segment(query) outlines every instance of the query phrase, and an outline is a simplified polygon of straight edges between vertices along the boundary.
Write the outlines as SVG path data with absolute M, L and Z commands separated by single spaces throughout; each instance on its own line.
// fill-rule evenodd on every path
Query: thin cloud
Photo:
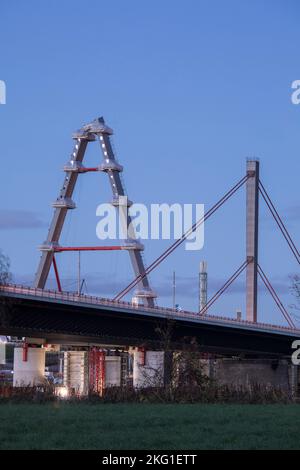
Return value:
M 198 279 L 190 277 L 186 277 L 176 276 L 176 293 L 184 297 L 197 296 L 199 292 Z M 275 278 L 269 279 L 273 287 L 278 294 L 289 294 L 290 290 L 290 281 L 288 275 L 287 277 Z M 167 297 L 172 295 L 172 278 L 168 275 L 165 280 L 161 282 L 157 289 L 158 294 L 162 297 Z M 225 283 L 227 279 L 208 277 L 208 285 L 209 297 L 218 291 Z M 244 294 L 246 287 L 245 279 L 236 280 L 226 291 L 226 294 Z M 263 293 L 268 291 L 262 281 L 259 281 L 258 288 L 259 292 Z
M 284 216 L 287 220 L 294 221 L 300 221 L 300 206 L 298 205 L 293 205 L 295 206 L 290 206 L 284 214 Z
M 126 286 L 132 279 L 120 280 L 110 279 L 102 273 L 91 273 L 83 276 L 84 281 L 83 292 L 89 295 L 108 296 L 108 297 L 116 294 Z M 77 291 L 78 285 L 78 281 L 75 274 L 74 277 L 61 276 L 60 279 L 63 291 Z M 13 282 L 17 284 L 32 287 L 34 283 L 34 274 L 26 273 L 28 274 L 13 274 Z M 56 280 L 51 271 L 47 280 L 47 288 L 55 290 L 57 286 Z
M 17 230 L 24 229 L 41 228 L 46 226 L 45 222 L 40 219 L 37 213 L 31 211 L 21 210 L 12 210 L 0 209 L 0 230 Z
M 294 223 L 300 222 L 300 206 L 298 205 L 293 205 L 288 207 L 283 211 L 279 211 L 279 214 L 285 224 L 290 224 L 294 225 Z M 274 223 L 275 225 L 275 222 L 271 213 L 267 210 L 267 212 L 262 216 L 261 217 L 262 222 L 264 222 L 269 228 Z
M 83 276 L 85 280 L 83 288 L 83 293 L 106 297 L 110 297 L 115 295 L 128 285 L 132 278 L 122 279 L 109 278 L 102 273 L 90 273 Z M 191 277 L 186 277 L 176 276 L 176 294 L 183 298 L 197 298 L 199 293 L 198 279 Z M 173 293 L 173 282 L 171 276 L 167 276 L 156 285 L 151 285 L 160 298 L 171 298 Z M 290 294 L 291 282 L 289 276 L 283 277 L 278 276 L 269 280 L 279 296 Z M 223 278 L 209 278 L 208 283 L 208 295 L 209 299 L 213 295 L 223 286 L 227 279 Z M 246 285 L 244 278 L 236 281 L 226 290 L 226 295 L 245 294 Z M 72 278 L 61 276 L 61 282 L 62 286 L 65 291 L 77 291 L 77 280 L 75 276 Z M 33 286 L 34 274 L 27 274 L 25 275 L 15 275 L 13 281 L 18 284 Z M 47 287 L 51 289 L 57 289 L 56 281 L 51 272 L 47 282 Z M 262 293 L 269 293 L 261 280 L 259 281 L 258 290 Z

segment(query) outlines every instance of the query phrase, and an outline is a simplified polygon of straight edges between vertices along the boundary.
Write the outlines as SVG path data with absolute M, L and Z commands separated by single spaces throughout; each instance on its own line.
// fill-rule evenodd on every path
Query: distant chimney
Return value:
M 237 309 L 236 312 L 236 317 L 237 321 L 241 321 L 242 319 L 242 311 L 241 309 Z
M 203 312 L 202 313 L 202 314 L 206 314 L 206 312 L 205 308 L 207 304 L 207 263 L 206 261 L 202 261 L 200 262 L 199 281 L 199 311 Z

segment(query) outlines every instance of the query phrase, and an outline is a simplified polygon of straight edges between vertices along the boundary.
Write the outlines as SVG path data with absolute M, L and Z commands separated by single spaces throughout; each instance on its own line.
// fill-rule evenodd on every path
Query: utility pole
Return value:
M 173 289 L 173 309 L 175 309 L 176 303 L 176 274 L 174 270 L 173 273 L 173 287 L 172 285 Z
M 207 262 L 205 261 L 201 261 L 200 263 L 199 278 L 199 313 L 201 310 L 203 315 L 207 312 L 204 310 L 207 303 Z
M 247 174 L 249 177 L 246 183 L 246 255 L 248 263 L 246 270 L 246 321 L 257 322 L 257 277 L 258 255 L 258 238 L 259 194 L 259 161 L 254 159 L 255 160 L 247 160 Z
M 81 293 L 81 253 L 82 252 L 78 251 L 78 289 L 77 287 L 78 295 L 82 294 Z

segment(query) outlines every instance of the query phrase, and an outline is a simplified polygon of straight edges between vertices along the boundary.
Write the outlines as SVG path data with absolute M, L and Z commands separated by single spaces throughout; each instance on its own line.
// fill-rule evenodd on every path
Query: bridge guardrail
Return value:
M 25 286 L 13 284 L 7 285 L 0 285 L 0 293 L 3 292 L 25 295 L 29 295 L 41 298 L 60 300 L 70 301 L 78 303 L 103 306 L 120 307 L 132 310 L 142 310 L 152 313 L 156 312 L 165 315 L 166 318 L 179 317 L 201 321 L 201 320 L 212 321 L 219 321 L 226 324 L 243 325 L 253 328 L 267 328 L 272 330 L 289 331 L 293 332 L 297 331 L 300 332 L 300 329 L 293 329 L 285 326 L 262 323 L 258 323 L 254 324 L 246 320 L 239 320 L 222 316 L 205 314 L 200 317 L 198 313 L 190 311 L 181 310 L 181 311 L 165 307 L 148 307 L 133 305 L 129 302 L 123 301 L 114 301 L 110 299 L 87 295 L 79 295 L 73 292 L 60 292 L 53 290 L 41 289 Z

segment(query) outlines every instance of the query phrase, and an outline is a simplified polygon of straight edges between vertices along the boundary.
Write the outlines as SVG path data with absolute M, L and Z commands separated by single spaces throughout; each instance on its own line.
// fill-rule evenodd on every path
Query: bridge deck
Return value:
M 259 332 L 269 332 L 275 334 L 293 336 L 300 337 L 300 329 L 293 329 L 288 327 L 263 323 L 253 323 L 248 321 L 213 315 L 200 315 L 196 312 L 179 310 L 170 308 L 137 306 L 125 301 L 114 301 L 110 299 L 93 296 L 81 295 L 71 292 L 60 292 L 53 290 L 38 289 L 19 285 L 11 285 L 0 286 L 0 294 L 10 297 L 29 299 L 34 299 L 43 301 L 73 305 L 101 310 L 109 308 L 118 312 L 130 313 L 134 315 L 139 315 L 178 320 L 188 320 L 191 322 L 217 325 L 248 330 L 253 330 Z

